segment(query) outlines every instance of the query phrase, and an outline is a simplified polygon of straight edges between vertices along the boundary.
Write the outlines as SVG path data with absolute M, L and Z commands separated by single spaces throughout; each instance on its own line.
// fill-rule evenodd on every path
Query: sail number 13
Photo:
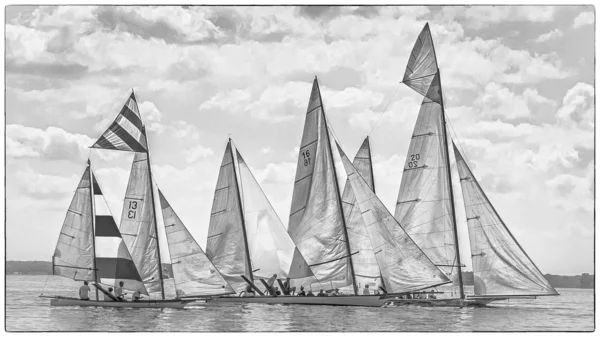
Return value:
M 127 219 L 132 220 L 137 220 L 139 211 L 140 201 L 140 200 L 127 199 L 125 200 L 126 212 L 125 216 L 126 215 Z

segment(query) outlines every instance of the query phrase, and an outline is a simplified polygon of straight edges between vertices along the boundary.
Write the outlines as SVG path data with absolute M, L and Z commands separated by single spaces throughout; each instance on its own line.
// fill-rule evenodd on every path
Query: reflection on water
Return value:
M 6 331 L 315 331 L 592 331 L 594 327 L 594 295 L 592 289 L 559 289 L 561 296 L 539 298 L 535 300 L 516 300 L 496 302 L 484 308 L 451 308 L 405 307 L 375 308 L 219 303 L 191 303 L 184 310 L 164 309 L 50 307 L 48 298 L 37 298 L 47 279 L 44 295 L 76 296 L 79 283 L 60 277 L 8 275 L 6 279 Z

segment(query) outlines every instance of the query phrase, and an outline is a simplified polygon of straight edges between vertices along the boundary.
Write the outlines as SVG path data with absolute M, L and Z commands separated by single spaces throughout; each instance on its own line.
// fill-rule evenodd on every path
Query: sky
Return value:
M 479 182 L 511 232 L 543 273 L 570 275 L 594 272 L 594 8 L 590 6 L 506 6 L 268 7 L 10 6 L 6 8 L 6 260 L 50 260 L 68 207 L 89 155 L 114 217 L 119 220 L 133 154 L 89 148 L 118 113 L 133 88 L 137 96 L 140 111 L 147 128 L 153 173 L 158 186 L 200 245 L 205 248 L 212 199 L 226 142 L 231 137 L 287 227 L 298 150 L 312 82 L 318 76 L 325 109 L 335 135 L 351 158 L 368 134 L 371 140 L 377 194 L 393 214 L 408 146 L 422 96 L 400 83 L 412 47 L 424 24 L 429 22 L 438 57 L 450 134 L 458 143 Z M 459 187 L 455 192 L 462 260 L 471 271 L 462 196 Z

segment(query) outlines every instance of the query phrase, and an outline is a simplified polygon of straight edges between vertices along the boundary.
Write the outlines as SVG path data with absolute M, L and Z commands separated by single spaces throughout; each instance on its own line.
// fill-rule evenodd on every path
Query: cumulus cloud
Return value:
M 521 95 L 517 95 L 511 91 L 506 87 L 493 83 L 489 83 L 485 88 L 485 93 L 476 99 L 475 104 L 481 107 L 481 111 L 485 114 L 493 116 L 502 116 L 511 119 L 526 117 L 530 117 L 532 113 L 531 109 L 536 106 L 553 106 L 557 103 L 547 98 L 542 96 L 534 89 L 526 88 Z
M 593 12 L 582 12 L 574 19 L 573 28 L 577 29 L 585 25 L 589 25 L 594 23 L 595 17 Z
M 568 91 L 563 99 L 563 106 L 558 110 L 557 115 L 558 118 L 563 121 L 570 121 L 579 124 L 587 130 L 592 130 L 594 126 L 594 86 L 580 82 L 570 89 Z
M 7 156 L 14 158 L 22 158 L 31 157 L 40 158 L 46 160 L 82 160 L 88 156 L 89 148 L 95 140 L 83 134 L 72 134 L 60 128 L 54 127 L 49 127 L 44 130 L 16 124 L 10 124 L 6 126 L 7 150 Z
M 564 33 L 558 29 L 555 29 L 547 33 L 540 35 L 535 41 L 535 42 L 540 43 L 546 42 L 548 41 L 557 39 L 565 35 L 564 34 Z

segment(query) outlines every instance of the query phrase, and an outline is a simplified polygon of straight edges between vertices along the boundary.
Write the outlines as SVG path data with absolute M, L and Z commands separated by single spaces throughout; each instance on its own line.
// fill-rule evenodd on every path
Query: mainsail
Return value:
M 211 213 L 206 250 L 207 255 L 224 277 L 237 293 L 244 289 L 246 285 L 240 274 L 252 280 L 252 268 L 247 247 L 245 229 L 243 225 L 243 218 L 240 194 L 234 164 L 231 142 L 228 141 L 222 161 L 216 185 Z
M 93 228 L 93 212 L 91 198 L 92 198 L 90 174 L 90 168 L 88 165 L 78 185 L 68 210 L 60 232 L 56 248 L 53 257 L 53 274 L 62 276 L 76 280 L 86 280 L 90 281 L 95 279 L 94 273 Z
M 302 138 L 300 147 L 292 199 L 288 229 L 289 234 L 306 260 L 310 265 L 315 277 L 327 288 L 343 287 L 352 284 L 351 272 L 351 259 L 345 232 L 343 213 L 340 201 L 327 126 L 317 80 L 315 77 L 308 106 Z
M 466 212 L 470 242 L 474 276 L 475 294 L 484 296 L 505 295 L 558 295 L 557 291 L 553 288 L 514 238 L 498 214 L 475 178 L 460 152 L 453 142 Z
M 357 285 L 361 287 L 368 283 L 375 283 L 379 286 L 382 286 L 381 275 L 368 233 L 361 216 L 360 210 L 356 204 L 356 198 L 352 189 L 349 179 L 347 179 L 342 196 L 343 208 L 350 244 L 353 250 L 360 252 L 352 256 Z M 370 189 L 374 192 L 375 190 L 369 137 L 366 137 L 353 160 L 353 166 L 365 181 Z M 347 276 L 351 279 L 351 274 Z
M 395 211 L 395 217 L 401 225 L 429 258 L 449 276 L 460 275 L 458 248 L 455 231 L 453 198 L 452 196 L 444 113 L 439 73 L 437 66 L 433 44 L 427 24 L 419 36 L 411 54 L 404 78 L 406 84 L 424 96 L 414 129 L 408 151 Z
M 177 215 L 160 190 L 159 195 L 167 238 L 176 290 L 176 294 L 178 298 L 187 297 L 213 295 L 221 295 L 235 293 L 231 287 L 215 267 L 198 244 L 191 235 L 181 220 Z
M 131 251 L 135 264 L 140 272 L 143 282 L 150 293 L 156 293 L 161 291 L 161 283 L 159 258 L 158 249 L 158 241 L 155 222 L 153 199 L 151 193 L 152 184 L 150 178 L 148 158 L 147 153 L 135 153 L 132 165 L 128 184 L 125 196 L 121 219 L 120 230 L 130 251 Z
M 373 248 L 386 288 L 387 292 L 402 292 L 415 291 L 451 282 L 442 271 L 438 269 L 403 229 L 375 194 L 369 185 L 356 170 L 338 144 L 338 148 L 352 188 L 356 198 L 356 203 L 359 208 Z

